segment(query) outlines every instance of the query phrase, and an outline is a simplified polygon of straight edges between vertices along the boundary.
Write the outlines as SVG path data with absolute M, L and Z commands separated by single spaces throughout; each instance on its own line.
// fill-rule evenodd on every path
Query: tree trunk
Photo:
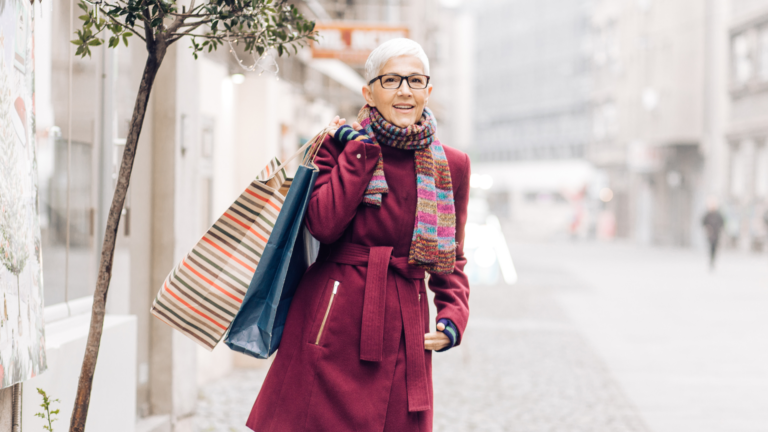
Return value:
M 70 432 L 84 432 L 93 380 L 100 344 L 105 314 L 105 308 L 111 276 L 117 231 L 129 184 L 139 136 L 141 131 L 152 86 L 167 49 L 165 41 L 160 38 L 153 45 L 148 44 L 148 54 L 133 113 L 120 168 L 116 187 L 108 216 L 101 256 L 96 289 L 94 295 L 89 333 L 80 375 L 73 413 L 71 418 Z

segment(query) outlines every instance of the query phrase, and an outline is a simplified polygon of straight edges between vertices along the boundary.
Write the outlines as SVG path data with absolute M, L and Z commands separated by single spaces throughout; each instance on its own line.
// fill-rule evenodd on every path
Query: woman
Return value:
M 373 50 L 366 64 L 367 86 L 362 89 L 367 104 L 352 127 L 337 117 L 331 124 L 334 135 L 325 140 L 315 160 L 320 172 L 307 210 L 306 227 L 321 243 L 318 261 L 307 270 L 297 290 L 288 315 L 281 344 L 246 424 L 257 432 L 338 431 L 432 431 L 431 351 L 445 350 L 459 344 L 468 319 L 469 286 L 464 269 L 463 243 L 469 193 L 470 162 L 466 154 L 441 144 L 436 137 L 436 124 L 426 105 L 431 91 L 428 60 L 421 46 L 409 39 L 394 39 Z M 437 332 L 430 332 L 424 271 L 430 273 L 429 286 L 434 292 L 438 315 Z

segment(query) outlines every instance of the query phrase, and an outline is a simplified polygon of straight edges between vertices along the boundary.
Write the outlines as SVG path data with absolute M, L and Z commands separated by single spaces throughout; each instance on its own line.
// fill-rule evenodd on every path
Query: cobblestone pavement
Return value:
M 435 432 L 500 431 L 533 432 L 648 432 L 638 413 L 627 399 L 603 363 L 571 322 L 553 297 L 557 292 L 585 290 L 568 275 L 555 268 L 540 267 L 535 262 L 516 266 L 521 278 L 516 286 L 475 286 L 471 294 L 471 318 L 461 348 L 434 355 Z
M 590 345 L 608 367 L 625 394 L 633 403 L 652 432 L 768 432 L 768 325 L 768 255 L 726 250 L 719 256 L 716 270 L 708 271 L 706 250 L 637 246 L 619 242 L 611 244 L 570 242 L 557 244 L 512 244 L 511 253 L 521 269 L 547 265 L 568 275 L 567 281 L 580 284 L 583 289 L 561 289 L 551 294 Z M 521 273 L 521 282 L 528 276 Z M 566 282 L 555 286 L 569 286 Z
M 253 403 L 266 375 L 267 368 L 260 369 L 236 369 L 229 375 L 205 386 L 200 389 L 195 422 L 198 432 L 252 432 L 245 425 Z
M 529 432 L 648 432 L 647 427 L 603 362 L 570 320 L 556 299 L 558 294 L 583 292 L 587 289 L 559 266 L 545 258 L 521 260 L 517 269 L 522 277 L 516 286 L 474 286 L 471 295 L 471 319 L 461 347 L 434 355 L 435 432 L 507 431 Z M 201 389 L 197 418 L 198 432 L 248 432 L 243 425 L 265 374 L 265 370 L 239 370 L 228 376 Z

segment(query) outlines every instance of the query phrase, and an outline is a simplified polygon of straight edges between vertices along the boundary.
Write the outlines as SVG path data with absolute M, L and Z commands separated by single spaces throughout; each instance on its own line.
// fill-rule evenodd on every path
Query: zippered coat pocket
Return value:
M 309 342 L 315 345 L 321 346 L 323 339 L 323 335 L 327 333 L 331 314 L 335 300 L 339 293 L 340 281 L 331 280 L 328 281 L 324 294 L 321 298 L 317 310 Z

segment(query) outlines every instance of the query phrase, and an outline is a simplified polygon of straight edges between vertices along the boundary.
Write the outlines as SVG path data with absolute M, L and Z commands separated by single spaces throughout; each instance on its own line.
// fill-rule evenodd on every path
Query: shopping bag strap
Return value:
M 313 138 L 309 142 L 313 144 L 311 148 L 307 153 L 302 163 L 305 166 L 309 166 L 313 163 L 316 156 L 320 148 L 326 137 L 331 131 L 331 126 L 326 127 Z
M 319 149 L 326 136 L 330 131 L 330 127 L 326 127 L 301 147 L 292 155 L 278 166 L 273 171 L 265 181 L 269 180 L 288 165 L 292 161 L 301 154 L 306 154 L 302 160 L 302 165 L 307 166 L 312 163 L 313 163 Z

